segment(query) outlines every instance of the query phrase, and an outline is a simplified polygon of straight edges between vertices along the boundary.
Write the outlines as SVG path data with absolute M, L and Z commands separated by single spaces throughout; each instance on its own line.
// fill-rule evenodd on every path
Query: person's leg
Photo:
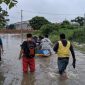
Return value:
M 35 70 L 35 59 L 34 58 L 30 58 L 29 60 L 29 64 L 30 72 L 34 72 Z
M 62 71 L 62 60 L 59 60 L 58 58 L 58 67 L 59 73 L 61 76 L 63 72 Z
M 66 69 L 69 62 L 69 59 L 64 59 L 63 62 L 64 66 L 63 64 L 63 71 L 65 72 Z
M 59 74 L 62 75 L 65 71 L 68 64 L 69 59 L 63 59 L 59 60 L 58 58 L 58 64 Z
M 28 62 L 27 58 L 23 57 L 22 60 L 23 68 L 23 72 L 26 73 L 28 72 Z
M 0 62 L 1 60 L 1 49 L 0 51 Z
M 64 59 L 63 64 L 64 62 L 63 69 L 63 76 L 62 74 L 63 79 L 68 79 L 67 74 L 65 71 L 67 67 L 69 60 L 68 59 Z
M 66 68 L 68 64 L 69 59 L 61 59 L 63 60 L 58 60 L 58 63 L 59 73 L 62 79 L 67 79 L 68 78 L 66 73 L 65 72 Z

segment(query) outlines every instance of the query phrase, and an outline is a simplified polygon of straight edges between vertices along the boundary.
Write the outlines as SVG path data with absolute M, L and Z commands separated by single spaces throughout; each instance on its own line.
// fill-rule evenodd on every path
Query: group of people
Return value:
M 52 46 L 53 45 L 50 39 L 49 39 L 47 34 L 43 37 L 44 36 L 39 36 L 39 38 L 36 36 L 33 37 L 34 40 L 36 44 L 37 52 L 39 54 L 43 54 L 43 56 L 48 56 L 52 54 L 54 54 L 54 52 Z
M 73 60 L 73 64 L 72 62 L 73 68 L 75 68 L 76 61 L 75 54 L 73 48 L 73 47 L 70 41 L 66 40 L 65 34 L 63 33 L 61 34 L 60 35 L 60 40 L 56 42 L 53 48 L 52 49 L 52 44 L 49 38 L 48 39 L 48 35 L 44 35 L 46 36 L 40 40 L 39 44 L 41 47 L 41 49 L 49 49 L 51 53 L 52 54 L 57 53 L 58 57 L 58 67 L 60 76 L 65 77 L 63 78 L 67 78 L 65 71 L 69 62 L 69 60 L 70 52 L 71 52 Z M 35 57 L 34 59 L 35 55 L 35 51 L 37 50 L 35 50 L 37 45 L 36 44 L 35 40 L 33 38 L 32 34 L 27 34 L 26 37 L 27 35 L 27 40 L 26 40 L 21 44 L 21 48 L 19 58 L 20 60 L 22 57 L 23 72 L 26 73 L 28 72 L 28 67 L 29 65 L 30 72 L 35 72 Z

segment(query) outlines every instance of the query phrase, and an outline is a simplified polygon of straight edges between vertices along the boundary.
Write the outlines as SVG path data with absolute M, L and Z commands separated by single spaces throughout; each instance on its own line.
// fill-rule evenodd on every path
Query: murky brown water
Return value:
M 26 74 L 23 74 L 22 69 L 22 67 L 21 60 L 18 60 L 20 47 L 21 41 L 20 37 L 19 35 L 15 35 L 5 34 L 6 35 L 1 35 L 3 40 L 4 46 L 4 50 L 5 50 L 3 55 L 2 56 L 2 62 L 0 62 L 0 85 L 85 85 L 85 55 L 77 51 L 75 51 L 76 53 L 77 62 L 77 66 L 75 70 L 73 68 L 71 64 L 72 63 L 72 59 L 70 60 L 67 70 L 67 72 L 69 79 L 65 80 L 60 80 L 59 76 L 57 72 L 58 71 L 57 66 L 57 59 L 56 55 L 54 55 L 50 57 L 46 58 L 42 58 L 36 57 L 36 72 L 34 74 L 30 73 Z

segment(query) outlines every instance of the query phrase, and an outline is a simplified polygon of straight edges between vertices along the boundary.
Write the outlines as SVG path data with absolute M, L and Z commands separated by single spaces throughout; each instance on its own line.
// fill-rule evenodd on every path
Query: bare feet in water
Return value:
M 60 79 L 63 80 L 67 80 L 68 78 L 67 74 L 66 73 L 62 73 L 64 74 L 60 75 Z

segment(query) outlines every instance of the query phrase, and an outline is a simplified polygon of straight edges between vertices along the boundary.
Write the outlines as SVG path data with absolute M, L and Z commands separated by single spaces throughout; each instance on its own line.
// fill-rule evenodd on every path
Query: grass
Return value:
M 73 44 L 75 48 L 85 54 L 85 44 L 79 44 L 75 42 Z

